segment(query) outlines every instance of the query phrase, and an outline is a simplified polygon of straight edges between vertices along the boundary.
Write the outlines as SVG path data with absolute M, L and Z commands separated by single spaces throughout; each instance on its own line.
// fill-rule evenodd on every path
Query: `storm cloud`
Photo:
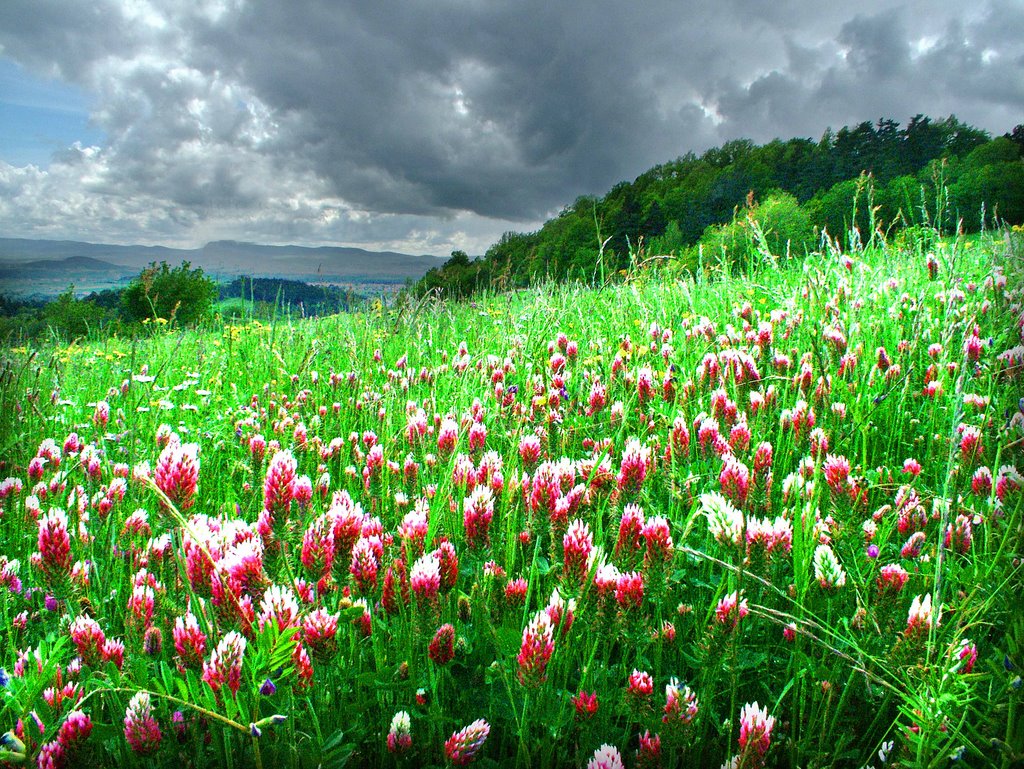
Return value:
M 443 254 L 455 247 L 478 253 L 507 229 L 530 229 L 581 194 L 598 194 L 660 162 L 735 138 L 818 137 L 827 129 L 888 116 L 904 121 L 917 113 L 958 118 L 997 134 L 1024 120 L 1024 37 L 1024 5 L 992 1 L 967 12 L 959 1 L 831 4 L 805 0 L 618 3 L 577 0 L 497 3 L 480 0 L 341 2 L 334 0 L 93 0 L 8 0 L 0 6 L 0 53 L 29 71 L 75 85 L 90 97 L 91 120 L 106 138 L 100 146 L 68 146 L 43 167 L 0 164 L 0 229 L 9 235 L 195 245 L 214 238 L 306 243 L 341 243 Z

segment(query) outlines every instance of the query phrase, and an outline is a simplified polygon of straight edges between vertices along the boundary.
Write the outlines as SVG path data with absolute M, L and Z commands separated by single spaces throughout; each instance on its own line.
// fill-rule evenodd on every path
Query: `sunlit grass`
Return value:
M 1020 267 L 1000 237 L 945 242 L 934 252 L 887 247 L 760 266 L 744 277 L 719 272 L 681 279 L 666 265 L 599 289 L 554 285 L 455 304 L 430 302 L 302 321 L 285 317 L 192 330 L 157 328 L 141 339 L 78 339 L 7 350 L 0 375 L 2 490 L 0 662 L 7 674 L 0 728 L 14 730 L 6 748 L 35 762 L 41 750 L 59 753 L 64 765 L 437 765 L 462 759 L 526 766 L 584 765 L 603 744 L 616 747 L 628 765 L 662 765 L 739 766 L 945 766 L 954 754 L 971 766 L 1011 766 L 1024 755 L 1017 715 L 1024 634 L 1019 608 L 1022 424 Z M 236 694 L 217 682 L 213 651 L 231 631 L 246 639 Z M 174 646 L 174 623 L 191 613 L 205 640 L 201 666 L 189 666 Z M 91 618 L 125 649 L 83 659 L 80 617 Z M 133 741 L 125 738 L 126 709 L 137 691 L 149 691 L 151 716 L 133 707 Z M 77 706 L 88 715 L 92 734 L 79 740 L 65 724 Z M 737 525 L 735 539 L 709 522 L 718 503 Z M 623 534 L 623 515 L 633 504 L 650 527 Z M 438 549 L 447 539 L 458 559 L 457 580 L 449 586 L 450 566 Z M 198 460 L 198 488 L 190 480 L 190 460 L 174 447 L 193 444 Z M 658 557 L 660 516 L 672 541 L 667 561 Z M 65 547 L 51 509 L 65 511 L 69 536 Z M 442 587 L 432 587 L 430 553 L 437 553 Z M 135 738 L 152 725 L 161 733 L 153 746 Z M 451 419 L 455 445 L 440 439 Z M 933 611 L 911 615 L 927 596 Z

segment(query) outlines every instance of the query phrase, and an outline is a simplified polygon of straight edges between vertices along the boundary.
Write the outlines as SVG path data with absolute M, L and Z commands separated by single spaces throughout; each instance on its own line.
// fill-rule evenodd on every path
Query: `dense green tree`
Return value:
M 814 244 L 814 235 L 810 216 L 793 195 L 783 192 L 774 192 L 747 212 L 749 220 L 757 223 L 764 237 L 766 244 L 774 256 L 781 257 L 789 255 L 802 257 Z
M 627 266 L 642 242 L 646 254 L 676 253 L 691 258 L 698 240 L 709 254 L 750 245 L 748 217 L 756 200 L 762 200 L 761 216 L 776 212 L 797 217 L 788 223 L 799 237 L 777 236 L 766 248 L 784 253 L 785 243 L 807 245 L 805 214 L 813 228 L 847 244 L 853 232 L 861 243 L 906 226 L 953 228 L 960 214 L 967 229 L 980 227 L 980 201 L 986 201 L 989 216 L 997 203 L 999 216 L 1012 223 L 1021 219 L 1018 189 L 1019 166 L 1014 164 L 1024 146 L 1024 126 L 993 143 L 985 132 L 960 122 L 954 115 L 937 121 L 917 114 L 904 127 L 889 117 L 825 132 L 819 141 L 799 137 L 758 146 L 747 140 L 735 140 L 697 155 L 692 152 L 647 170 L 631 182 L 622 181 L 601 197 L 581 197 L 533 233 L 508 233 L 477 262 L 456 265 L 429 273 L 416 289 L 419 294 L 436 284 L 460 291 L 479 285 L 518 287 L 539 278 L 601 280 Z M 762 228 L 766 237 L 787 228 Z M 775 190 L 788 196 L 771 199 Z
M 867 206 L 864 194 L 866 185 L 862 177 L 857 179 L 849 179 L 834 185 L 829 189 L 815 196 L 807 205 L 808 212 L 813 222 L 833 239 L 838 239 L 840 243 L 847 244 L 851 230 L 854 226 L 860 231 L 862 239 L 869 228 L 869 220 L 865 210 Z M 857 215 L 854 221 L 854 214 L 856 209 Z
M 990 135 L 984 131 L 960 122 L 953 114 L 937 123 L 943 133 L 945 155 L 962 157 L 967 155 L 974 149 L 990 141 Z
M 209 315 L 218 292 L 215 282 L 206 276 L 201 268 L 192 268 L 188 261 L 172 269 L 165 261 L 158 264 L 154 262 L 140 273 L 124 291 L 121 298 L 122 315 L 130 322 L 161 319 L 182 324 L 193 324 Z
M 1003 136 L 1016 144 L 1020 155 L 1024 155 L 1024 124 L 1019 124 L 1010 131 Z
M 92 302 L 77 299 L 74 294 L 74 287 L 70 285 L 67 290 L 43 308 L 43 317 L 47 326 L 52 330 L 65 338 L 70 338 L 88 336 L 90 332 L 96 332 L 103 322 L 111 319 L 111 315 L 100 306 Z
M 951 193 L 957 213 L 970 230 L 982 225 L 981 214 L 983 207 L 986 215 L 986 224 L 991 224 L 993 215 L 1012 224 L 1024 223 L 1024 163 L 1017 151 L 1016 146 L 1010 139 L 1000 137 L 975 149 L 966 159 L 959 177 L 951 187 Z

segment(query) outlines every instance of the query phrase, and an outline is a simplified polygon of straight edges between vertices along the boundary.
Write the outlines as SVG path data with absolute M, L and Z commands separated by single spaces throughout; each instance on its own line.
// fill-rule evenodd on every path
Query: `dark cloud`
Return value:
M 852 9 L 808 0 L 626 3 L 595 0 L 488 2 L 481 0 L 342 2 L 335 0 L 91 0 L 8 0 L 0 5 L 1 53 L 40 74 L 60 77 L 90 93 L 94 121 L 107 138 L 103 147 L 73 147 L 57 155 L 47 170 L 0 165 L 0 185 L 14 196 L 0 201 L 0 229 L 47 237 L 78 211 L 111 238 L 194 242 L 213 236 L 374 244 L 394 248 L 481 250 L 505 229 L 530 227 L 580 194 L 597 194 L 657 163 L 734 138 L 817 137 L 827 128 L 890 116 L 904 121 L 918 112 L 958 118 L 994 132 L 1009 130 L 1024 110 L 1024 6 L 1009 0 L 995 0 L 967 12 L 959 1 L 910 0 L 897 8 L 882 0 L 864 0 Z

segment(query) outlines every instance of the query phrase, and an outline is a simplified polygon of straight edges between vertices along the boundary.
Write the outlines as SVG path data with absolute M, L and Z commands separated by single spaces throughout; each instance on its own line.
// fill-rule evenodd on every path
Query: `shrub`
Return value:
M 210 314 L 213 303 L 217 297 L 217 287 L 213 280 L 205 276 L 201 268 L 192 268 L 188 261 L 172 269 L 165 261 L 158 265 L 154 262 L 142 271 L 124 291 L 121 301 L 122 312 L 126 320 L 133 322 L 162 319 L 183 324 L 194 324 Z

